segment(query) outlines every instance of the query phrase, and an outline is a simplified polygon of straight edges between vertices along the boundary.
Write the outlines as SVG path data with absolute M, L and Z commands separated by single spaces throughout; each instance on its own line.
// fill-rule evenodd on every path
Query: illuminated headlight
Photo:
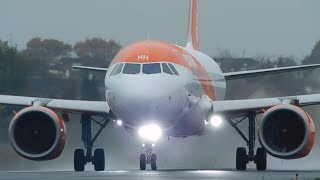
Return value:
M 116 122 L 118 126 L 122 126 L 123 122 L 121 120 L 117 120 Z
M 146 125 L 139 128 L 138 133 L 140 137 L 146 140 L 153 141 L 153 142 L 159 140 L 162 135 L 162 131 L 160 127 L 158 125 L 154 124 L 148 124 L 150 125 Z
M 210 124 L 214 127 L 218 127 L 222 124 L 223 120 L 221 116 L 219 115 L 215 115 L 211 116 L 209 120 Z

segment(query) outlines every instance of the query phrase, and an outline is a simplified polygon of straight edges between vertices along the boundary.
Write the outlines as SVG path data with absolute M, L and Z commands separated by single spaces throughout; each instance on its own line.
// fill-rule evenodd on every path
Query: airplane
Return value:
M 246 143 L 246 147 L 238 147 L 236 151 L 236 170 L 245 171 L 249 162 L 255 162 L 257 171 L 263 171 L 267 169 L 267 154 L 282 159 L 293 159 L 302 158 L 308 155 L 313 146 L 315 138 L 315 128 L 312 118 L 301 107 L 320 104 L 320 94 L 315 94 L 268 98 L 232 100 L 225 100 L 226 84 L 229 80 L 302 70 L 318 68 L 320 64 L 306 65 L 287 67 L 224 73 L 216 62 L 206 54 L 200 52 L 198 33 L 198 18 L 199 0 L 190 0 L 189 24 L 186 47 L 184 47 L 157 40 L 145 40 L 134 43 L 124 48 L 116 55 L 108 68 L 74 66 L 75 69 L 94 71 L 105 73 L 105 101 L 93 101 L 58 99 L 4 95 L 0 95 L 0 104 L 8 104 L 25 106 L 22 110 L 15 114 L 9 125 L 9 139 L 14 150 L 24 158 L 35 161 L 51 160 L 60 156 L 64 148 L 67 133 L 65 123 L 69 121 L 69 114 L 75 113 L 81 115 L 82 137 L 84 144 L 84 149 L 76 149 L 74 153 L 74 171 L 84 171 L 86 163 L 93 163 L 95 171 L 103 171 L 105 167 L 105 154 L 103 148 L 98 148 L 93 151 L 95 141 L 103 130 L 111 122 L 116 122 L 124 127 L 129 134 L 139 137 L 143 140 L 146 152 L 140 155 L 139 162 L 141 170 L 146 170 L 147 165 L 150 165 L 152 170 L 157 170 L 157 156 L 153 151 L 153 144 L 163 137 L 180 137 L 199 136 L 203 135 L 207 124 L 218 126 L 223 121 L 228 122 L 239 134 Z M 246 120 L 249 124 L 247 134 L 239 128 L 238 124 Z M 92 123 L 100 124 L 100 128 L 94 135 L 91 128 Z M 258 136 L 261 147 L 255 149 L 256 131 Z M 259 125 L 254 121 L 259 118 Z

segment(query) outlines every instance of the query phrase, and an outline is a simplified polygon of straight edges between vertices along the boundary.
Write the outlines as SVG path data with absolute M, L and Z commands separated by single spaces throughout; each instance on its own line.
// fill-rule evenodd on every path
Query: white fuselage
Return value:
M 137 74 L 128 74 L 120 73 L 116 75 L 111 75 L 112 71 L 108 71 L 105 78 L 106 94 L 106 99 L 112 111 L 118 119 L 122 120 L 126 129 L 131 133 L 135 133 L 135 130 L 142 125 L 151 122 L 159 124 L 168 136 L 186 137 L 191 135 L 202 134 L 204 129 L 204 120 L 209 110 L 208 108 L 210 101 L 224 99 L 226 86 L 225 80 L 221 70 L 217 63 L 208 56 L 198 51 L 177 47 L 182 49 L 195 58 L 205 69 L 211 80 L 212 81 L 204 82 L 209 79 L 202 79 L 196 76 L 194 72 L 184 66 L 177 64 L 174 65 L 179 73 L 178 77 L 164 73 L 152 74 L 145 74 L 141 72 Z M 215 99 L 210 99 L 206 94 L 201 83 L 209 83 L 213 83 L 215 95 Z M 112 70 L 118 63 L 110 65 L 109 69 Z M 185 60 L 181 60 L 191 64 L 190 60 Z

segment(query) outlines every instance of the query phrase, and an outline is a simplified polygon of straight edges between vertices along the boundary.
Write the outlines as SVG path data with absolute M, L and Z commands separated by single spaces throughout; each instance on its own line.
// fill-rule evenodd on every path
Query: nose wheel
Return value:
M 157 155 L 156 154 L 152 154 L 151 156 L 151 160 L 150 165 L 151 163 L 151 169 L 153 170 L 157 170 Z
M 82 141 L 83 139 L 85 149 L 76 149 L 74 153 L 74 170 L 77 171 L 84 171 L 85 169 L 85 165 L 90 162 L 94 165 L 94 169 L 97 171 L 101 171 L 105 170 L 105 154 L 103 149 L 99 148 L 95 149 L 94 153 L 92 156 L 92 151 L 93 145 L 96 140 L 102 131 L 107 125 L 110 121 L 110 120 L 106 118 L 102 121 L 98 121 L 94 120 L 90 115 L 85 114 L 81 116 L 82 130 Z M 97 132 L 93 138 L 91 138 L 91 121 L 93 121 L 96 123 L 100 125 L 100 129 Z
M 140 157 L 140 170 L 146 170 L 146 163 L 147 165 L 146 155 L 145 154 L 141 154 Z
M 146 145 L 145 146 L 146 150 L 146 154 L 141 154 L 140 157 L 140 170 L 146 170 L 147 163 L 148 164 L 150 164 L 151 168 L 151 170 L 157 170 L 157 156 L 156 154 L 152 154 L 153 147 L 151 146 L 153 145 L 148 144 Z

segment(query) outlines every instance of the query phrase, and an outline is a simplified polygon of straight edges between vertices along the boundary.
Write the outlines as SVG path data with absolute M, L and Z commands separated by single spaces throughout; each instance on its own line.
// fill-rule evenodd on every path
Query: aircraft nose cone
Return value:
M 155 78 L 141 78 L 141 79 L 129 81 L 126 81 L 127 84 L 122 87 L 130 87 L 128 88 L 120 88 L 112 93 L 108 97 L 108 101 L 111 106 L 112 110 L 118 118 L 121 118 L 124 122 L 136 127 L 147 122 L 154 121 L 163 125 L 164 126 L 168 126 L 177 120 L 177 116 L 182 110 L 187 100 L 186 94 L 179 84 L 172 83 L 170 80 L 166 81 L 162 78 L 160 81 Z

